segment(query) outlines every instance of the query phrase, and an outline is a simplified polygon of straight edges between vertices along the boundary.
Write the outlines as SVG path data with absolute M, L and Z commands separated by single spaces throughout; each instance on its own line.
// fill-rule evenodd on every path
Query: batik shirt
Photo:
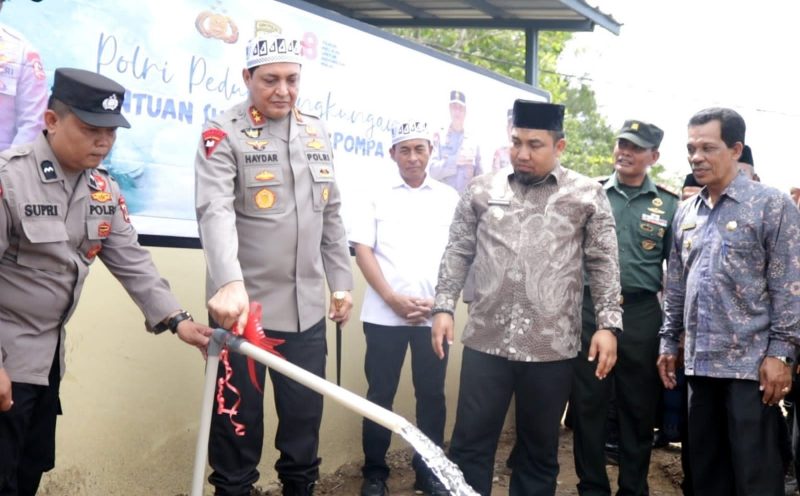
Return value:
M 615 223 L 606 194 L 598 182 L 557 165 L 542 182 L 527 186 L 515 181 L 509 168 L 475 178 L 462 196 L 450 228 L 450 237 L 440 266 L 435 303 L 435 310 L 453 311 L 470 265 L 475 275 L 475 298 L 469 308 L 469 318 L 463 332 L 463 345 L 478 351 L 518 361 L 546 362 L 574 358 L 580 349 L 583 274 L 586 270 L 594 301 L 598 328 L 621 329 L 620 288 Z
M 800 341 L 800 214 L 788 196 L 775 189 L 750 180 L 740 174 L 730 183 L 712 208 L 706 188 L 680 206 L 674 220 L 674 239 L 668 265 L 665 301 L 665 319 L 661 333 L 661 354 L 677 354 L 680 333 L 686 331 L 684 358 L 687 375 L 754 380 L 759 380 L 759 368 L 764 356 L 791 357 Z

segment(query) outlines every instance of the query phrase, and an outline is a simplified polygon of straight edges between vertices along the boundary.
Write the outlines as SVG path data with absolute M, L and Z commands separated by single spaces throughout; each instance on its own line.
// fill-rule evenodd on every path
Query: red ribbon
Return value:
M 245 436 L 245 425 L 234 420 L 241 402 L 241 392 L 231 384 L 233 373 L 229 360 L 229 351 L 226 346 L 220 353 L 220 358 L 225 369 L 224 377 L 218 380 L 217 399 L 217 414 L 228 414 L 236 435 Z M 261 325 L 262 307 L 260 303 L 253 301 L 250 305 L 247 324 L 242 332 L 235 323 L 232 330 L 233 334 L 241 336 L 247 341 L 262 349 L 282 358 L 284 357 L 274 348 L 285 342 L 281 339 L 269 338 L 265 334 Z M 248 370 L 251 382 L 259 393 L 263 394 L 263 390 L 260 385 L 256 376 L 255 361 L 248 356 L 247 362 Z M 225 408 L 224 392 L 226 388 L 236 396 L 236 400 L 231 408 Z

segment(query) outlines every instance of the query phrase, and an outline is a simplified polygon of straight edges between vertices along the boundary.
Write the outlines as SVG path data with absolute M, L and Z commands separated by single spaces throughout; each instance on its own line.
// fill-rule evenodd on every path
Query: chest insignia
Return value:
M 112 198 L 112 194 L 108 192 L 102 191 L 97 191 L 92 193 L 91 194 L 91 198 L 96 201 L 99 202 L 104 203 L 110 201 Z
M 323 202 L 327 202 L 329 197 L 329 189 L 327 186 L 322 189 L 322 195 L 321 193 L 322 200 Z
M 647 251 L 650 251 L 654 249 L 656 245 L 655 241 L 648 239 L 644 239 L 641 243 L 642 248 Z
M 276 196 L 274 192 L 266 188 L 263 188 L 256 193 L 254 198 L 256 205 L 259 209 L 268 209 L 273 207 L 276 200 Z
M 652 207 L 651 207 L 647 210 L 655 214 L 660 215 L 664 215 L 666 212 L 658 208 Z
M 737 229 L 738 225 L 736 221 L 735 220 L 728 222 L 726 225 L 726 229 L 729 231 L 734 231 Z
M 43 174 L 45 180 L 52 180 L 57 178 L 57 173 L 55 168 L 52 162 L 48 160 L 40 162 L 40 167 Z
M 275 175 L 272 173 L 266 170 L 259 172 L 255 177 L 256 180 L 261 181 L 269 181 L 274 179 Z
M 663 205 L 663 201 L 661 198 L 655 197 L 657 198 L 653 198 L 652 203 L 653 206 L 658 207 L 662 206 Z
M 320 150 L 324 148 L 324 144 L 319 140 L 315 138 L 306 143 L 308 144 L 305 145 L 309 148 L 315 149 L 316 150 Z
M 101 222 L 98 226 L 98 235 L 102 238 L 107 238 L 109 235 L 111 231 L 111 224 L 107 222 Z
M 246 142 L 249 146 L 255 150 L 262 151 L 264 150 L 269 142 L 266 140 L 252 140 Z
M 259 138 L 262 132 L 262 128 L 254 128 L 250 127 L 252 128 L 246 128 L 241 130 L 241 131 L 246 137 L 254 139 Z

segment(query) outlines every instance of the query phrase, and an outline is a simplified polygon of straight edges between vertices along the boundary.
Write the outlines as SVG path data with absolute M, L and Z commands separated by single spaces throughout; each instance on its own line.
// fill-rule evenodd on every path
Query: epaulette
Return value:
M 14 147 L 0 152 L 0 162 L 7 162 L 16 157 L 25 156 L 33 152 L 33 147 Z
M 656 184 L 656 188 L 657 188 L 677 198 L 680 198 L 680 193 L 671 187 L 667 185 L 661 184 Z
M 301 116 L 305 117 L 309 117 L 315 120 L 320 120 L 320 117 L 317 115 L 312 113 L 301 111 L 298 107 L 294 107 L 292 111 L 294 112 L 295 117 L 298 122 L 302 122 L 304 120 Z

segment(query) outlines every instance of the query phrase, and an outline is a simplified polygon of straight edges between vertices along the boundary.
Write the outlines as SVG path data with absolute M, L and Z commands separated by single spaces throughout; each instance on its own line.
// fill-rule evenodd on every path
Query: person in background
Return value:
M 47 105 L 48 93 L 45 73 L 39 54 L 22 35 L 4 24 L 0 22 L 0 152 L 12 146 L 29 143 L 35 140 L 44 127 L 43 117 Z M 2 11 L 4 0 L 0 0 L 0 11 Z
M 450 94 L 449 112 L 451 120 L 448 129 L 443 129 L 433 137 L 433 150 L 429 167 L 429 173 L 431 177 L 455 188 L 459 194 L 463 192 L 472 178 L 482 174 L 482 168 L 480 150 L 474 138 L 465 131 L 465 123 L 467 112 L 466 95 L 462 92 L 454 89 Z
M 608 406 L 613 388 L 619 437 L 619 494 L 642 496 L 649 494 L 647 481 L 658 400 L 662 390 L 654 363 L 658 356 L 659 332 L 662 321 L 662 311 L 657 293 L 662 290 L 662 265 L 668 255 L 673 229 L 672 218 L 679 202 L 678 196 L 666 188 L 653 182 L 648 173 L 650 167 L 657 163 L 663 131 L 653 124 L 638 120 L 627 120 L 617 136 L 613 152 L 615 173 L 602 183 L 614 215 L 619 256 L 624 333 L 618 341 L 616 366 L 606 381 L 597 381 L 593 364 L 587 360 L 596 326 L 591 292 L 587 284 L 584 291 L 582 347 L 575 364 L 575 373 L 570 401 L 573 416 L 575 468 L 580 480 L 577 487 L 581 495 L 611 495 L 611 490 L 606 469 L 605 445 Z
M 416 422 L 422 432 L 439 446 L 443 446 L 446 411 L 444 387 L 447 360 L 439 360 L 430 347 L 431 315 L 438 266 L 447 241 L 447 230 L 458 200 L 458 194 L 451 188 L 431 178 L 426 172 L 431 150 L 430 134 L 426 122 L 408 121 L 393 128 L 390 155 L 397 165 L 397 172 L 386 186 L 375 188 L 368 206 L 360 210 L 351 226 L 350 239 L 355 249 L 356 261 L 369 285 L 362 307 L 362 318 L 367 345 L 364 366 L 368 384 L 367 399 L 387 409 L 392 407 L 407 349 L 411 350 L 411 368 L 416 400 Z M 364 419 L 362 437 L 364 455 L 362 496 L 384 496 L 389 470 L 385 458 L 391 439 L 391 432 L 368 419 Z M 414 489 L 426 495 L 445 496 L 449 494 L 416 452 L 412 461 L 416 474 Z

